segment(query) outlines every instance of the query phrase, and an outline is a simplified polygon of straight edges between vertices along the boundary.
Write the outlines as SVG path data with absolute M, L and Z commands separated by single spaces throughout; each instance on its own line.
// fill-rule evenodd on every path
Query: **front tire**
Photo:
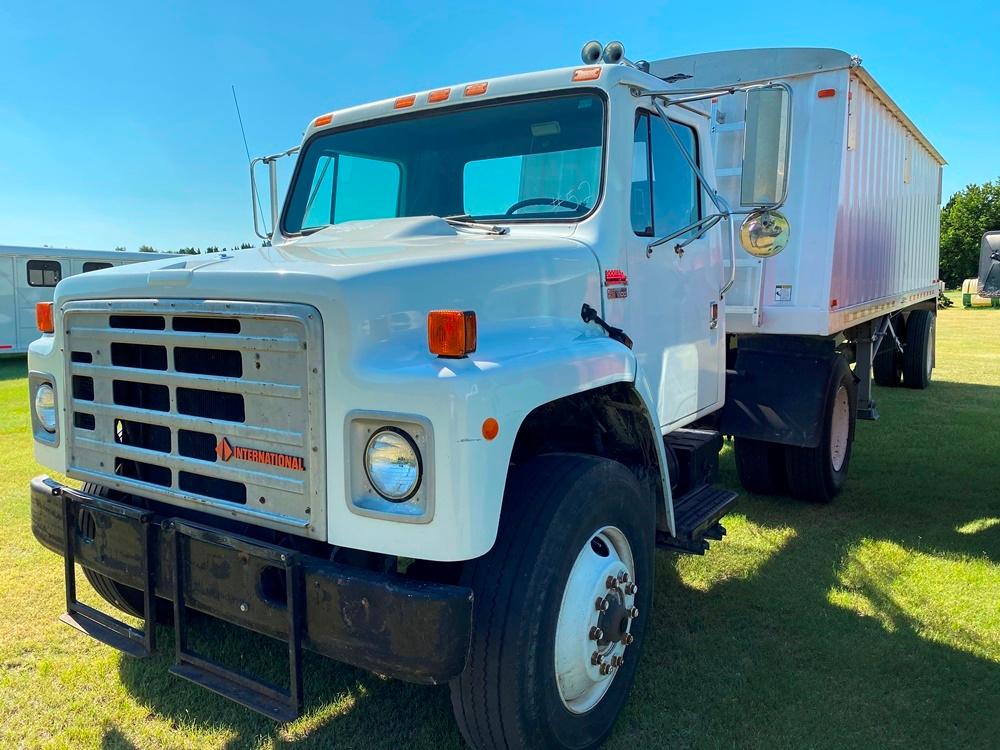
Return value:
M 464 565 L 463 579 L 474 591 L 473 639 L 465 672 L 451 683 L 451 697 L 456 718 L 465 740 L 476 749 L 539 747 L 581 750 L 599 746 L 611 731 L 633 681 L 652 600 L 655 506 L 628 469 L 613 460 L 574 454 L 543 455 L 510 471 L 497 541 L 490 553 Z
M 841 355 L 832 360 L 833 371 L 826 394 L 821 439 L 815 448 L 788 446 L 786 450 L 786 466 L 790 492 L 793 497 L 812 502 L 830 502 L 841 490 L 846 480 L 854 436 L 857 405 L 857 386 L 853 375 L 846 361 Z
M 102 574 L 81 565 L 85 577 L 97 594 L 110 604 L 126 614 L 139 618 L 144 616 L 144 599 L 142 591 L 118 582 Z M 164 624 L 172 620 L 171 603 L 163 599 L 155 598 L 155 618 L 157 623 Z M 108 497 L 111 490 L 99 485 L 88 483 L 81 488 L 83 492 L 102 497 Z M 80 519 L 81 529 L 87 535 L 94 536 L 94 518 L 88 515 Z

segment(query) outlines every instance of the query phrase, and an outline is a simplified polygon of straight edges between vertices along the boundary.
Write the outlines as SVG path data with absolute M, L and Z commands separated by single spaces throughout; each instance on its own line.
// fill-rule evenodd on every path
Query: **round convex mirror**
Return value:
M 755 257 L 764 258 L 774 256 L 780 252 L 787 246 L 790 236 L 790 226 L 786 217 L 777 210 L 765 209 L 749 214 L 743 222 L 740 229 L 740 241 L 746 252 Z

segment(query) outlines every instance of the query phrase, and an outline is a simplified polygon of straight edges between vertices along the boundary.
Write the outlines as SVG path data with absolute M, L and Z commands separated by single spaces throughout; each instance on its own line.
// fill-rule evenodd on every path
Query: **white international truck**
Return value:
M 752 49 L 630 64 L 619 45 L 590 43 L 581 66 L 446 86 L 319 115 L 304 134 L 285 199 L 278 200 L 275 156 L 260 160 L 270 168 L 271 202 L 267 247 L 209 257 L 178 258 L 66 279 L 38 316 L 43 335 L 29 351 L 34 446 L 39 462 L 83 484 L 82 490 L 43 476 L 31 484 L 33 532 L 66 560 L 66 622 L 131 655 L 145 656 L 155 648 L 155 621 L 173 616 L 176 674 L 281 721 L 302 707 L 302 649 L 408 681 L 449 685 L 461 733 L 473 747 L 595 748 L 608 736 L 633 680 L 649 619 L 656 548 L 699 554 L 726 533 L 720 522 L 737 495 L 712 485 L 724 435 L 734 436 L 739 475 L 747 489 L 827 502 L 840 490 L 848 469 L 856 417 L 877 417 L 870 381 L 926 388 L 933 364 L 941 157 L 854 57 L 828 49 Z M 196 652 L 189 643 L 193 610 L 270 636 L 288 644 L 289 682 L 275 686 Z M 75 564 L 106 600 L 145 622 L 134 628 L 77 601 Z

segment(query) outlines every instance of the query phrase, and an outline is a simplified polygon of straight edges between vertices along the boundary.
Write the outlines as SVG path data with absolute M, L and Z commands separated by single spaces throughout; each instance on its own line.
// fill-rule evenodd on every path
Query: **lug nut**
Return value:
M 589 637 L 590 640 L 598 641 L 603 639 L 604 635 L 603 631 L 600 627 L 594 626 L 590 628 Z
M 625 593 L 628 595 L 632 595 L 634 596 L 637 592 L 637 585 L 633 583 L 628 583 L 625 588 Z
M 598 598 L 595 603 L 595 607 L 597 611 L 604 612 L 608 610 L 610 605 L 606 599 L 602 598 Z
M 626 571 L 622 571 L 619 575 L 618 577 L 620 582 L 624 584 L 624 583 L 628 583 L 629 579 L 629 575 Z
M 630 619 L 634 619 L 638 617 L 639 611 L 637 607 L 634 606 L 628 609 L 628 616 Z
M 612 658 L 612 666 L 615 668 L 620 668 L 623 664 L 624 660 L 621 655 L 617 655 Z
M 618 579 L 614 576 L 608 576 L 606 580 L 606 588 L 610 590 L 616 589 L 618 585 Z
M 606 676 L 610 674 L 612 670 L 612 665 L 605 663 L 600 665 L 600 673 L 602 676 Z
M 634 636 L 630 633 L 625 633 L 622 638 L 622 643 L 626 646 L 631 645 L 634 641 Z
M 591 656 L 591 664 L 595 666 L 602 665 L 604 660 L 602 655 L 598 652 L 594 651 Z

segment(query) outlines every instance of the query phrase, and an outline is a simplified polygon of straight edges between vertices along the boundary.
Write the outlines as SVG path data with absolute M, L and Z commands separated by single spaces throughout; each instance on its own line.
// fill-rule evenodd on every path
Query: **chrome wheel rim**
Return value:
M 846 386 L 840 385 L 835 396 L 830 429 L 830 443 L 831 463 L 834 471 L 840 471 L 846 459 L 850 426 L 850 401 Z
M 563 595 L 556 627 L 554 667 L 559 694 L 564 706 L 572 713 L 582 714 L 596 706 L 606 694 L 623 663 L 628 646 L 633 640 L 631 629 L 632 623 L 639 613 L 635 605 L 638 584 L 635 580 L 634 557 L 627 539 L 621 530 L 613 526 L 606 526 L 591 534 L 577 555 L 569 575 Z

